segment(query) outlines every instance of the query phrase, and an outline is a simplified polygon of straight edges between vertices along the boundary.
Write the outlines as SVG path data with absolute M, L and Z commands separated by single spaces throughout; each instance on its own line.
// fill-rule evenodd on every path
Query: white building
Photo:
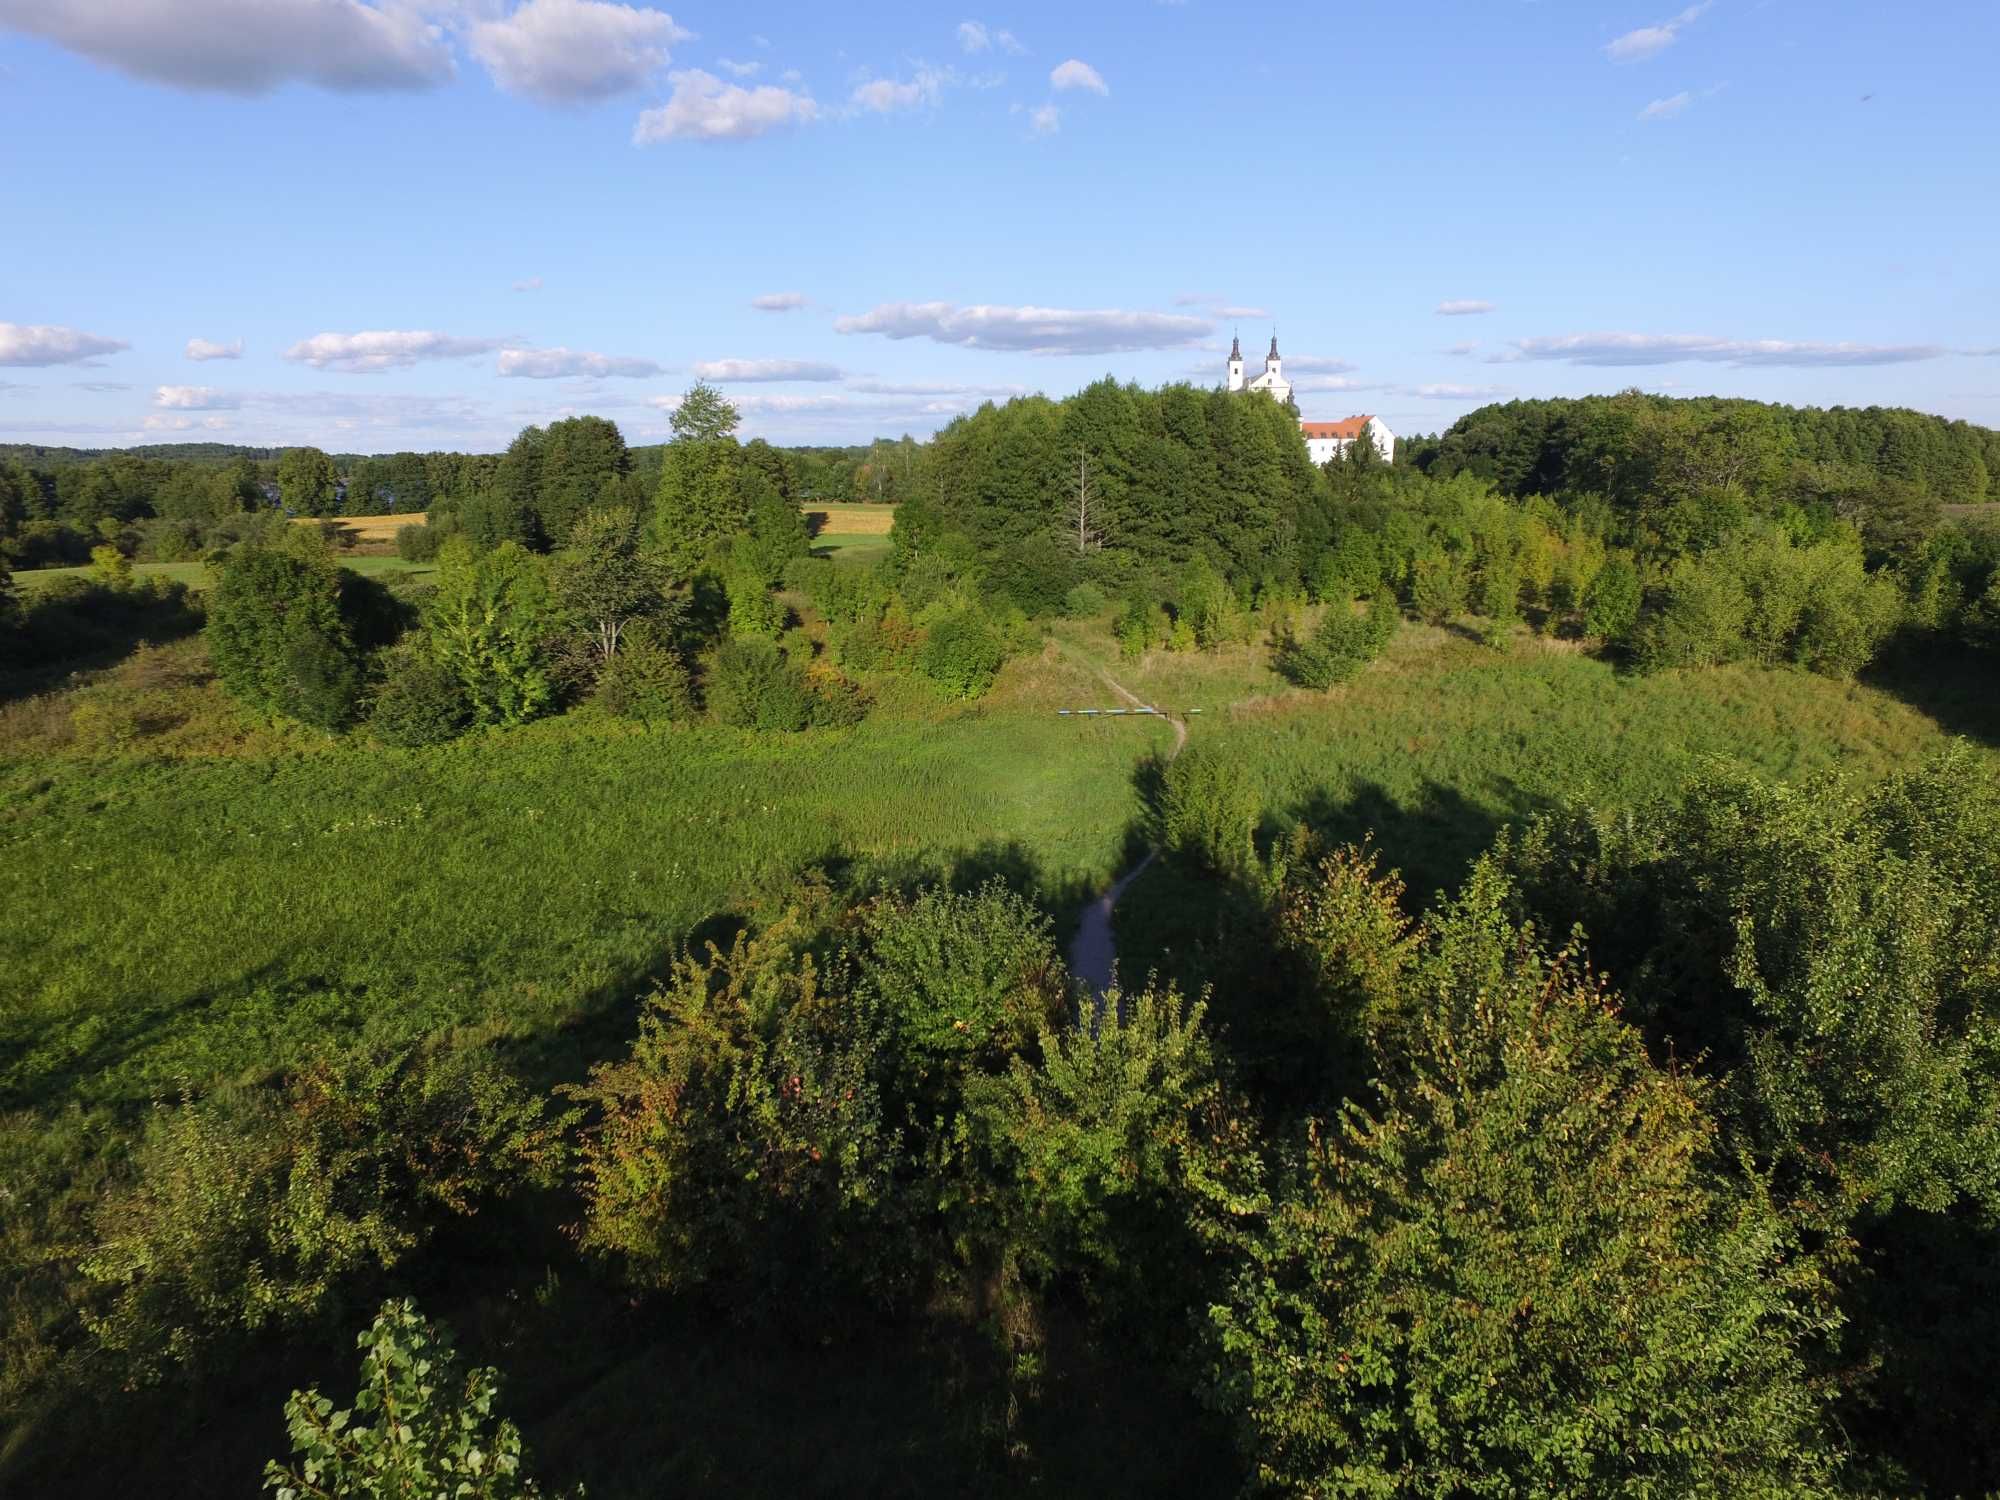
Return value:
M 1228 390 L 1233 391 L 1248 389 L 1266 392 L 1282 404 L 1290 401 L 1293 387 L 1282 377 L 1282 364 L 1274 334 L 1262 374 L 1246 384 L 1239 339 L 1233 337 L 1228 366 Z
M 1345 454 L 1351 444 L 1364 436 L 1371 440 L 1384 462 L 1393 462 L 1395 437 L 1378 418 L 1367 414 L 1333 422 L 1302 421 L 1300 425 L 1312 463 L 1317 467 Z

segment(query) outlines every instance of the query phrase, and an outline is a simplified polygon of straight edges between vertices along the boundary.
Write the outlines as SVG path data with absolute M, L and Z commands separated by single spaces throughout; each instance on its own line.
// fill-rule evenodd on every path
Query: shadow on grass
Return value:
M 80 580 L 65 580 L 28 599 L 24 625 L 11 657 L 0 651 L 0 703 L 52 690 L 73 673 L 103 671 L 126 659 L 142 644 L 163 644 L 196 633 L 204 619 L 185 588 L 177 585 L 160 588 L 144 585 L 116 590 Z
M 1899 639 L 1862 673 L 1860 681 L 1894 697 L 1928 717 L 1949 733 L 1964 736 L 1987 746 L 2000 746 L 2000 654 L 1982 652 L 1935 636 Z

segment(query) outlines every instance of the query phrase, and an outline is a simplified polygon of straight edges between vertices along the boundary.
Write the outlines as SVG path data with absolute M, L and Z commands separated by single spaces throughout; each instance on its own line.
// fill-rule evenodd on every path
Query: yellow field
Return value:
M 358 545 L 381 544 L 393 546 L 397 532 L 407 525 L 426 523 L 427 513 L 408 513 L 404 514 L 325 518 L 309 517 L 295 518 L 294 525 L 318 524 L 323 519 L 329 519 L 353 534 Z
M 825 503 L 812 506 L 804 512 L 809 525 L 816 527 L 816 534 L 821 536 L 850 535 L 887 536 L 892 528 L 896 507 L 891 505 Z

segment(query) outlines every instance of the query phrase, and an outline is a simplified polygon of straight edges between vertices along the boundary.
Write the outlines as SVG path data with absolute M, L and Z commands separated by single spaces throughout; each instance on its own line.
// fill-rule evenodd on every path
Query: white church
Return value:
M 1317 467 L 1346 452 L 1350 444 L 1366 435 L 1386 463 L 1393 461 L 1395 437 L 1380 420 L 1370 415 L 1361 415 L 1334 422 L 1301 421 L 1300 425 L 1311 460 Z M 1283 377 L 1282 362 L 1274 332 L 1262 374 L 1246 382 L 1244 361 L 1240 349 L 1240 338 L 1232 338 L 1227 373 L 1227 388 L 1231 391 L 1263 391 L 1282 404 L 1292 401 L 1293 387 Z

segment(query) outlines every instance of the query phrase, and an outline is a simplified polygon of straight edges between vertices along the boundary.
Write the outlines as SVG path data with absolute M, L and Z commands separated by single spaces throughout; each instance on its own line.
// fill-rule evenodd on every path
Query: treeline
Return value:
M 1438 625 L 1465 618 L 1496 645 L 1517 625 L 1593 641 L 1644 669 L 1736 661 L 1788 662 L 1836 675 L 1855 674 L 1898 632 L 1930 633 L 1981 645 L 2000 637 L 2000 529 L 1949 523 L 1941 502 L 1984 493 L 1983 452 L 2000 434 L 1905 412 L 1801 412 L 1749 403 L 1625 396 L 1580 402 L 1516 403 L 1475 412 L 1440 439 L 1416 441 L 1389 466 L 1365 443 L 1315 471 L 1287 410 L 1255 398 L 1176 385 L 1149 392 L 1104 381 L 1062 402 L 1035 397 L 987 407 L 946 427 L 922 455 L 917 497 L 898 512 L 898 557 L 965 576 L 1032 616 L 1059 612 L 1078 587 L 1123 601 L 1127 648 L 1202 646 L 1269 633 L 1299 682 L 1338 680 L 1369 636 L 1345 618 L 1352 601 L 1385 592 L 1389 606 Z M 1291 640 L 1289 618 L 1299 602 L 1343 606 L 1318 644 Z
M 253 710 L 339 732 L 365 724 L 376 739 L 404 748 L 440 743 L 475 727 L 515 725 L 581 703 L 654 724 L 707 716 L 723 724 L 774 732 L 852 725 L 868 712 L 871 682 L 896 674 L 926 681 L 946 700 L 980 697 L 1010 654 L 1033 647 L 1041 637 L 1020 612 L 993 605 L 966 581 L 934 570 L 841 566 L 813 554 L 804 514 L 787 492 L 800 481 L 783 451 L 735 440 L 736 411 L 711 388 L 697 385 L 680 406 L 651 489 L 614 423 L 586 416 L 527 430 L 490 467 L 490 482 L 459 500 L 432 499 L 429 519 L 397 534 L 403 556 L 437 564 L 426 582 L 399 595 L 344 568 L 320 530 L 277 523 L 212 556 L 216 582 L 203 601 L 210 655 L 222 685 Z M 10 632 L 32 661 L 56 661 L 67 647 L 46 624 L 94 604 L 113 614 L 148 601 L 184 613 L 195 598 L 176 585 L 137 584 L 117 548 L 100 545 L 95 576 L 46 591 Z M 312 450 L 290 450 L 280 466 L 311 462 Z

